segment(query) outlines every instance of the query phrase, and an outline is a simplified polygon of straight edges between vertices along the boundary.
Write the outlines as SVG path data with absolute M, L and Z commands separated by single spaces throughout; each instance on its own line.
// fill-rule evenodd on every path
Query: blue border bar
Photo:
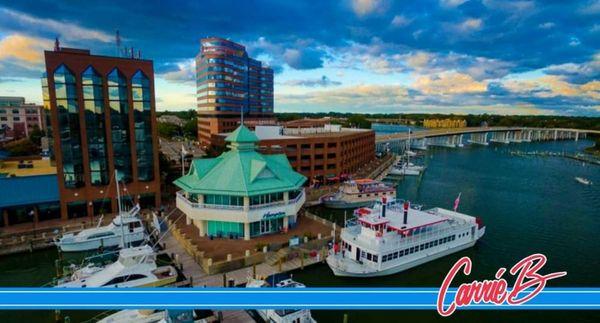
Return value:
M 303 308 L 314 309 L 413 309 L 430 310 L 435 309 L 439 290 L 435 288 L 250 288 L 87 288 L 83 289 L 37 288 L 0 288 L 0 309 L 188 309 L 195 308 L 218 309 L 283 309 L 290 308 L 299 309 Z M 459 309 L 508 309 L 531 310 L 549 309 L 596 310 L 600 309 L 600 288 L 547 288 L 525 304 L 516 306 L 488 304 L 473 304 Z M 451 288 L 446 295 L 445 304 L 449 304 L 455 296 L 456 288 Z

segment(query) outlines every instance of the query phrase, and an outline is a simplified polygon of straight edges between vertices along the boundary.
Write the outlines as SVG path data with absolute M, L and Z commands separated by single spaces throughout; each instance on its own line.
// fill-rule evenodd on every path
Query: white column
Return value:
M 287 204 L 289 203 L 289 192 L 287 191 L 286 192 L 285 191 L 283 196 L 284 200 L 284 203 Z
M 244 196 L 243 199 L 243 209 L 246 213 L 247 212 L 249 211 L 250 201 L 248 196 Z
M 289 226 L 289 216 L 286 215 L 283 219 L 283 227 L 286 232 Z
M 202 237 L 206 236 L 206 229 L 207 221 L 205 220 L 201 220 L 197 221 L 194 221 L 196 225 L 199 230 L 199 236 Z
M 244 240 L 250 240 L 250 223 L 244 223 Z

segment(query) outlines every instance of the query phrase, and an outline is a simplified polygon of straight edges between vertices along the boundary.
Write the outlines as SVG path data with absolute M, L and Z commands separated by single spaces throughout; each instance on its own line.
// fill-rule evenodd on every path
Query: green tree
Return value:
M 30 156 L 39 154 L 39 146 L 37 145 L 29 139 L 23 139 L 15 141 L 6 144 L 4 148 L 11 156 Z
M 29 140 L 30 140 L 34 143 L 39 146 L 41 145 L 41 138 L 45 135 L 44 131 L 40 129 L 36 124 L 29 135 Z
M 197 138 L 198 134 L 198 129 L 197 118 L 195 117 L 185 122 L 182 128 L 184 137 L 194 140 Z

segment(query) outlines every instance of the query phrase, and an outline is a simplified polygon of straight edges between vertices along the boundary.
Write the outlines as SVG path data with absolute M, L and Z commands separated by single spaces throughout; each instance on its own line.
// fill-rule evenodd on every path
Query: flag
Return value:
M 462 193 L 460 192 L 456 199 L 454 203 L 454 208 L 452 209 L 456 212 L 458 208 L 460 202 L 460 198 Z
M 188 154 L 188 152 L 185 148 L 183 144 L 181 146 L 181 152 L 183 156 L 184 154 L 184 156 Z

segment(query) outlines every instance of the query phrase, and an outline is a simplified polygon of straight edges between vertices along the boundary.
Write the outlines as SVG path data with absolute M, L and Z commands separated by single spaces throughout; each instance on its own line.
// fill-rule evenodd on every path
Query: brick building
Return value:
M 324 124 L 320 122 L 312 123 L 313 127 L 308 127 L 306 123 L 301 127 L 290 128 L 283 126 L 256 126 L 256 134 L 260 140 L 258 148 L 261 153 L 270 154 L 285 154 L 294 169 L 312 180 L 320 180 L 338 177 L 343 174 L 353 174 L 361 167 L 375 158 L 375 131 L 364 129 L 345 128 L 335 125 Z M 214 143 L 219 146 L 225 146 L 224 134 Z
M 45 51 L 46 72 L 42 79 L 44 107 L 47 112 L 47 132 L 49 137 L 51 158 L 56 161 L 60 200 L 61 218 L 66 219 L 117 211 L 115 176 L 117 172 L 125 198 L 124 205 L 129 206 L 138 202 L 144 207 L 160 206 L 160 180 L 156 126 L 153 61 L 149 60 L 91 55 L 90 50 L 59 48 L 54 51 Z
M 4 140 L 15 140 L 29 137 L 31 131 L 36 128 L 44 130 L 43 113 L 42 106 L 30 103 L 25 103 L 25 99 L 22 97 L 0 97 L 0 136 L 2 136 Z

